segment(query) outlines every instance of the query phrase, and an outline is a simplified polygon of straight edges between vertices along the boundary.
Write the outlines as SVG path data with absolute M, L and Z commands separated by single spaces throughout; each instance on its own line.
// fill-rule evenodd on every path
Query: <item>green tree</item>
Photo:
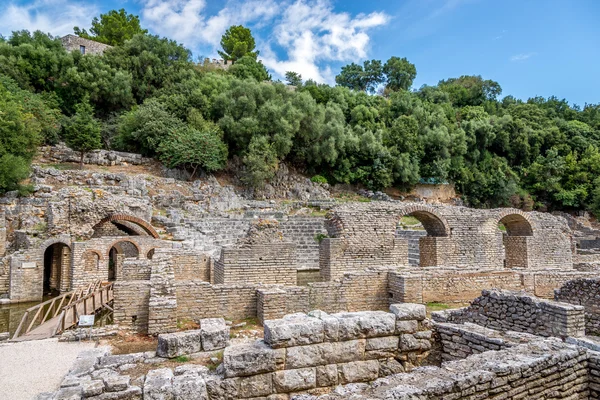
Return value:
M 244 183 L 256 188 L 262 188 L 269 180 L 273 178 L 278 167 L 279 163 L 276 151 L 266 136 L 254 136 L 251 140 L 246 154 L 243 159 L 244 169 L 241 179 Z
M 83 169 L 83 159 L 86 152 L 101 148 L 101 123 L 94 117 L 93 108 L 85 98 L 84 101 L 75 106 L 75 114 L 65 126 L 65 140 L 67 145 L 72 149 L 80 152 L 80 169 Z
M 219 55 L 225 60 L 230 60 L 234 62 L 245 56 L 249 56 L 255 59 L 259 55 L 259 51 L 255 51 L 255 40 L 252 35 L 250 29 L 241 25 L 233 26 L 229 27 L 223 35 L 220 42 L 223 51 L 218 51 Z
M 411 63 L 405 58 L 400 58 L 394 56 L 387 61 L 383 67 L 383 72 L 386 77 L 386 88 L 393 91 L 403 90 L 407 90 L 411 87 L 413 82 L 416 77 L 417 73 L 415 65 Z
M 247 55 L 238 59 L 237 62 L 228 69 L 228 72 L 237 77 L 241 79 L 253 79 L 259 82 L 272 79 L 271 78 L 266 68 L 261 62 L 256 60 L 256 58 Z
M 224 168 L 227 158 L 227 148 L 221 139 L 220 135 L 220 131 L 215 124 L 203 121 L 200 125 L 199 129 L 189 126 L 185 126 L 171 131 L 168 135 L 159 145 L 158 150 L 160 160 L 169 168 L 181 167 L 188 167 L 192 168 L 192 173 L 190 179 L 192 181 L 198 168 L 202 168 L 208 171 L 214 171 Z
M 299 73 L 291 71 L 287 71 L 285 74 L 285 78 L 288 85 L 294 86 L 298 87 L 302 85 L 302 77 Z
M 92 26 L 90 30 L 91 34 L 84 30 L 74 26 L 74 33 L 81 37 L 93 40 L 114 46 L 119 46 L 124 44 L 126 40 L 130 40 L 137 34 L 145 34 L 149 31 L 141 28 L 139 17 L 128 13 L 123 9 L 117 10 L 112 10 L 105 14 L 100 14 L 100 19 L 94 17 L 92 21 Z
M 363 78 L 364 72 L 363 67 L 354 63 L 350 64 L 342 67 L 340 74 L 335 77 L 336 84 L 356 91 L 365 91 L 367 87 Z

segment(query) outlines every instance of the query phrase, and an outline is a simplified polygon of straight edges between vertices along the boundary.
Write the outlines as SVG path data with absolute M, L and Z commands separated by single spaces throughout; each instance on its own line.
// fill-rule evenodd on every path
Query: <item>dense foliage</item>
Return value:
M 1 140 L 19 140 L 19 145 L 0 143 L 2 162 L 26 167 L 37 141 L 53 142 L 69 138 L 69 122 L 82 113 L 80 104 L 88 102 L 99 122 L 103 145 L 155 156 L 170 166 L 212 171 L 225 168 L 227 157 L 236 157 L 243 162 L 242 181 L 258 187 L 274 176 L 282 160 L 294 165 L 323 182 L 359 184 L 376 190 L 391 187 L 406 189 L 420 181 L 453 183 L 469 205 L 483 207 L 511 205 L 525 209 L 591 209 L 600 213 L 600 105 L 588 104 L 581 108 L 554 97 L 519 100 L 509 96 L 501 98 L 502 90 L 498 83 L 475 75 L 441 80 L 437 85 L 410 89 L 418 71 L 406 58 L 391 57 L 384 63 L 378 59 L 345 66 L 336 78 L 337 86 L 318 84 L 290 70 L 285 79 L 294 87 L 271 81 L 267 70 L 256 58 L 253 39 L 245 27 L 231 27 L 223 38 L 224 53 L 235 62 L 227 71 L 193 63 L 190 52 L 172 40 L 141 33 L 126 39 L 100 57 L 66 52 L 58 40 L 41 33 L 17 32 L 0 43 L 0 89 L 3 132 L 24 132 Z M 11 190 L 26 174 L 24 168 L 0 168 L 0 190 Z

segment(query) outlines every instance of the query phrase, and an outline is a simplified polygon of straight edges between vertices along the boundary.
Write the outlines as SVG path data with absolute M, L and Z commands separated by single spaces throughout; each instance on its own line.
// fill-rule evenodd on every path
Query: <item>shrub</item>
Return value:
M 321 175 L 316 175 L 311 178 L 311 180 L 312 182 L 320 184 L 327 184 L 328 182 L 326 178 Z

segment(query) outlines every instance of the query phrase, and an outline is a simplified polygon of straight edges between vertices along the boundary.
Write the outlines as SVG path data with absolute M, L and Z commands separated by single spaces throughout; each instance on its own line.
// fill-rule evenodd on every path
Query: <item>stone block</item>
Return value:
M 174 377 L 172 390 L 174 399 L 183 400 L 207 400 L 209 399 L 204 378 L 201 376 L 190 374 L 185 374 Z
M 339 340 L 338 334 L 339 328 L 339 320 L 335 317 L 324 312 L 319 310 L 315 310 L 308 313 L 308 315 L 313 317 L 318 318 L 323 321 L 324 341 L 330 342 L 334 342 Z
M 358 361 L 346 363 L 338 365 L 338 369 L 340 382 L 342 384 L 357 382 L 368 382 L 377 379 L 379 372 L 379 362 L 376 360 L 370 360 L 368 361 Z
M 208 318 L 200 320 L 200 327 L 202 346 L 203 351 L 210 351 L 225 348 L 229 342 L 230 328 L 226 324 L 224 318 Z
M 323 387 L 336 386 L 338 383 L 338 369 L 337 364 L 331 364 L 327 365 L 321 366 L 316 367 L 316 383 L 318 387 Z
M 293 392 L 315 388 L 316 386 L 316 372 L 315 368 L 305 368 L 301 369 L 297 369 L 278 371 L 273 374 L 273 382 L 276 392 L 284 393 Z
M 393 314 L 388 313 L 381 311 L 370 311 L 366 312 L 361 312 L 341 313 L 333 314 L 334 317 L 338 319 L 339 323 L 338 328 L 338 340 L 342 341 L 363 338 L 386 336 L 393 335 L 395 330 L 395 318 Z
M 235 388 L 234 390 L 237 394 L 234 398 L 253 398 L 267 396 L 273 393 L 273 374 L 271 373 L 242 377 L 238 377 L 224 380 L 229 382 L 225 383 L 231 385 Z
M 365 339 L 341 342 L 325 343 L 311 345 L 294 347 L 286 349 L 286 363 L 285 368 L 290 369 L 310 367 L 329 364 L 347 362 L 355 360 L 359 360 L 363 358 L 365 349 Z
M 116 376 L 108 377 L 103 379 L 106 391 L 109 392 L 116 392 L 125 390 L 128 388 L 130 381 L 130 376 L 124 376 L 118 375 L 120 376 Z
M 420 349 L 421 345 L 420 341 L 410 334 L 402 334 L 400 337 L 400 342 L 399 346 L 400 350 L 404 352 L 411 351 L 415 351 Z
M 382 377 L 386 376 L 405 372 L 404 368 L 400 362 L 393 358 L 379 360 L 379 376 Z
M 148 372 L 144 385 L 144 400 L 165 400 L 173 398 L 173 380 L 174 376 L 172 370 L 168 368 L 162 368 L 160 369 L 152 370 Z
M 393 351 L 398 349 L 399 340 L 399 336 L 388 336 L 386 337 L 370 338 L 366 340 L 366 345 L 365 350 L 367 351 L 376 350 L 380 350 Z
M 224 352 L 223 363 L 225 373 L 225 377 L 230 377 L 247 376 L 274 371 L 280 368 L 283 363 L 285 355 L 285 349 L 277 350 L 271 348 L 261 341 L 258 341 L 253 343 L 227 347 Z
M 268 320 L 264 322 L 264 336 L 265 342 L 273 348 L 279 348 L 321 343 L 324 339 L 324 322 L 320 319 L 301 314 L 302 315 L 293 315 L 288 318 L 273 320 Z
M 103 381 L 101 380 L 91 380 L 82 384 L 82 393 L 84 398 L 100 395 L 104 390 L 105 386 Z
M 158 335 L 157 357 L 172 358 L 182 355 L 191 354 L 199 352 L 202 350 L 201 330 L 191 330 L 182 332 L 163 334 Z
M 395 315 L 397 319 L 403 321 L 412 320 L 416 320 L 420 321 L 426 319 L 426 308 L 423 304 L 405 303 L 398 304 L 394 304 L 390 305 L 390 311 Z
M 395 333 L 397 334 L 410 333 L 414 333 L 417 331 L 418 327 L 418 322 L 415 320 L 410 320 L 404 321 L 400 320 L 396 320 L 396 329 Z

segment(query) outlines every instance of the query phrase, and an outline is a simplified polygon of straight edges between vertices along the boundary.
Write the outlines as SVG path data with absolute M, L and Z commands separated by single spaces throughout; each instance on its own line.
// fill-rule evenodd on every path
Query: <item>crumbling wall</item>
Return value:
M 135 281 L 118 281 L 113 284 L 114 302 L 114 322 L 122 328 L 130 328 L 140 333 L 148 333 L 149 316 L 150 280 L 137 280 Z
M 481 296 L 472 301 L 470 306 L 464 308 L 433 313 L 433 319 L 438 322 L 459 323 L 471 322 L 492 329 L 503 331 L 512 331 L 529 333 L 541 336 L 578 337 L 585 335 L 584 307 L 580 306 L 540 299 L 522 292 L 517 292 L 497 290 L 483 290 Z
M 576 279 L 565 283 L 564 285 L 555 291 L 555 300 L 559 301 L 583 306 L 585 311 L 585 330 L 588 335 L 600 335 L 600 279 Z

